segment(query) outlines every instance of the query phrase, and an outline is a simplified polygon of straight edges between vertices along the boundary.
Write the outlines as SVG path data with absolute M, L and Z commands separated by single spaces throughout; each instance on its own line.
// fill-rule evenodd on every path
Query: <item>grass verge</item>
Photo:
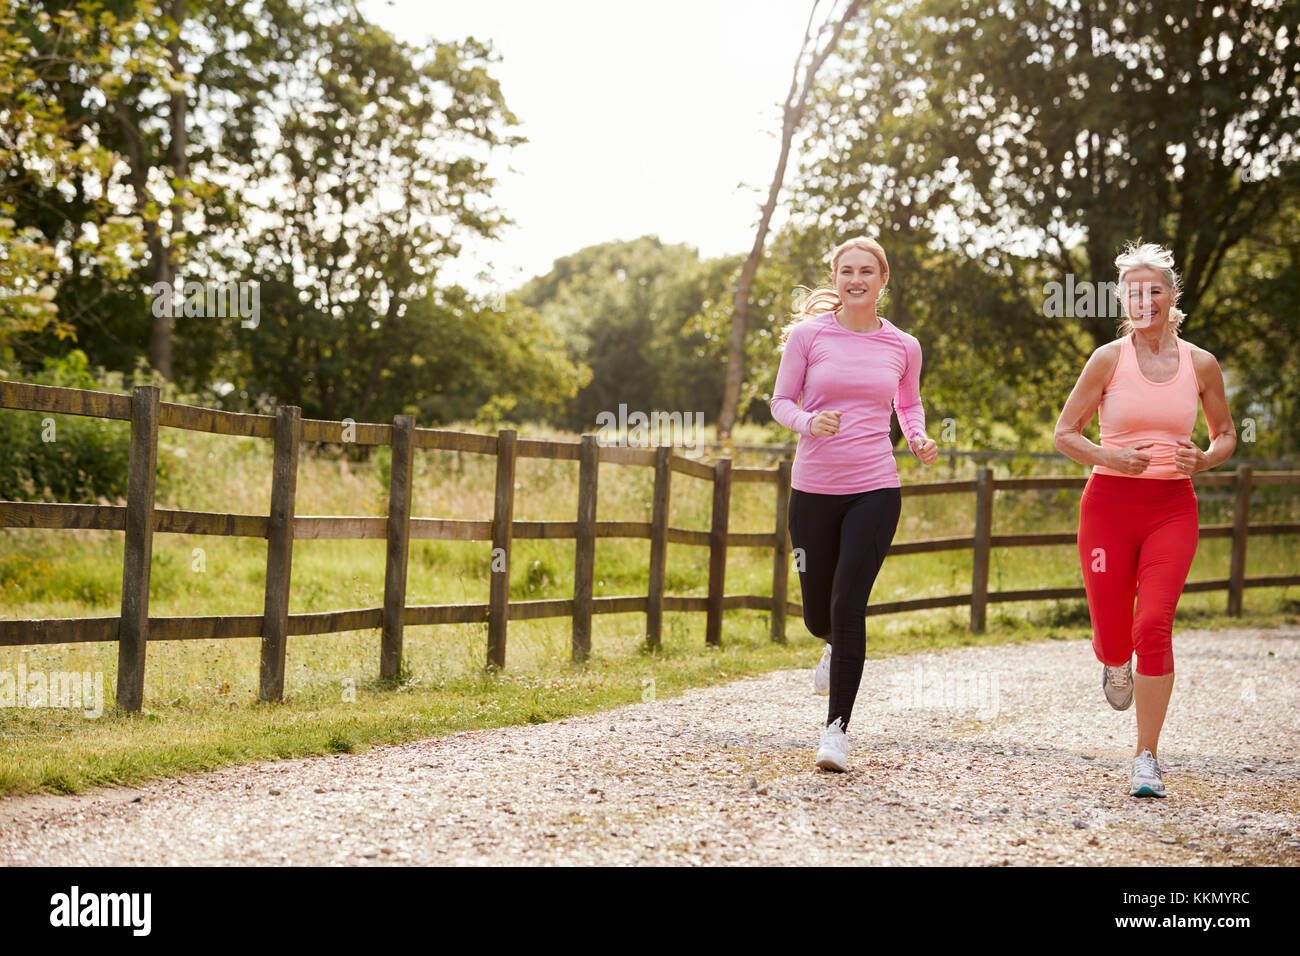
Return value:
M 0 707 L 0 794 L 75 793 L 98 786 L 139 784 L 149 780 L 263 760 L 347 752 L 467 730 L 554 721 L 780 669 L 814 665 L 821 643 L 806 635 L 778 645 L 769 639 L 765 614 L 735 611 L 728 615 L 722 648 L 704 645 L 702 615 L 667 615 L 663 647 L 652 653 L 639 637 L 640 615 L 620 615 L 598 620 L 593 657 L 583 665 L 570 664 L 555 636 L 515 670 L 493 672 L 469 665 L 454 673 L 429 666 L 430 660 L 447 658 L 445 647 L 433 657 L 420 655 L 417 641 L 408 637 L 410 663 L 401 682 L 387 683 L 338 676 L 342 671 L 321 671 L 313 682 L 305 672 L 292 677 L 285 704 L 265 705 L 222 691 L 148 700 L 145 712 L 134 716 L 109 709 L 96 720 L 71 709 Z M 869 656 L 878 657 L 940 649 L 1047 639 L 1079 639 L 1089 634 L 1083 605 L 1065 602 L 1017 616 L 1004 606 L 991 613 L 986 634 L 970 634 L 964 615 L 945 612 L 868 619 Z M 1279 612 L 1238 618 L 1202 612 L 1180 613 L 1177 628 L 1272 627 L 1300 623 L 1289 605 Z M 234 662 L 244 676 L 255 675 L 256 642 L 242 642 L 249 660 Z M 372 651 L 379 643 L 372 633 L 351 638 Z M 210 675 L 229 667 L 206 662 Z M 803 629 L 793 620 L 790 631 Z

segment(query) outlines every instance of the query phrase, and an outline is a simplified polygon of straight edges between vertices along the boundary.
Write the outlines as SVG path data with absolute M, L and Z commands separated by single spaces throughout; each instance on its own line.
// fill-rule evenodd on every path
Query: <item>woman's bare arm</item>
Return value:
M 1176 466 L 1188 475 L 1217 466 L 1232 456 L 1236 446 L 1236 433 L 1228 405 L 1221 368 L 1213 355 L 1206 350 L 1193 346 L 1192 353 L 1202 405 L 1211 439 L 1209 448 L 1203 451 L 1189 441 L 1182 444 L 1176 453 Z

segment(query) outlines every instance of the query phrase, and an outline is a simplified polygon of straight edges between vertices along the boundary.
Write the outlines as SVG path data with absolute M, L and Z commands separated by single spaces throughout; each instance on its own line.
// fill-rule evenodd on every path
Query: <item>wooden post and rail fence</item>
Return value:
M 492 435 L 416 427 L 411 415 L 397 415 L 391 425 L 303 419 L 297 406 L 278 406 L 275 416 L 235 413 L 160 401 L 158 388 L 138 385 L 130 395 L 0 381 L 0 407 L 130 421 L 129 479 L 126 506 L 0 501 L 0 527 L 115 530 L 125 532 L 120 616 L 49 620 L 0 620 L 0 646 L 116 641 L 119 649 L 117 705 L 138 712 L 143 703 L 146 650 L 149 641 L 261 637 L 259 696 L 264 701 L 281 701 L 289 637 L 377 628 L 381 630 L 380 678 L 393 679 L 400 673 L 405 626 L 487 622 L 487 665 L 505 667 L 508 621 L 552 617 L 572 618 L 572 659 L 583 661 L 590 655 L 593 614 L 644 612 L 648 644 L 660 645 L 664 612 L 705 612 L 707 643 L 720 644 L 724 611 L 738 609 L 769 611 L 772 640 L 784 640 L 787 614 L 801 615 L 802 606 L 788 599 L 791 549 L 786 526 L 792 463 L 787 457 L 771 468 L 735 468 L 725 456 L 710 465 L 671 453 L 671 449 L 601 446 L 591 433 L 575 441 L 524 439 L 508 428 Z M 259 615 L 150 617 L 149 600 L 152 539 L 155 532 L 259 537 L 268 541 L 264 612 Z M 973 550 L 971 593 L 871 604 L 869 615 L 969 605 L 971 631 L 983 632 L 989 603 L 1085 598 L 1082 586 L 988 592 L 992 548 L 1076 544 L 1075 533 L 993 534 L 993 492 L 1083 488 L 1085 477 L 995 478 L 987 466 L 972 480 L 903 485 L 902 496 L 961 494 L 976 496 L 973 535 L 893 543 L 890 556 L 954 550 Z M 275 450 L 269 515 L 192 512 L 154 507 L 158 434 L 161 427 L 270 439 Z M 297 515 L 295 507 L 299 449 L 303 442 L 343 443 L 346 426 L 357 444 L 392 446 L 388 517 Z M 380 539 L 387 541 L 384 600 L 381 607 L 289 614 L 293 545 L 297 539 Z M 1300 575 L 1245 577 L 1248 536 L 1300 533 L 1300 523 L 1250 523 L 1249 506 L 1254 486 L 1300 483 L 1299 471 L 1261 472 L 1242 465 L 1234 473 L 1203 473 L 1192 478 L 1197 488 L 1235 488 L 1234 523 L 1200 527 L 1201 538 L 1231 537 L 1233 549 L 1227 578 L 1187 582 L 1184 592 L 1227 590 L 1229 615 L 1240 615 L 1244 588 L 1300 585 Z M 495 502 L 491 521 L 412 516 L 413 458 L 419 448 L 497 455 Z M 409 548 L 412 538 L 492 542 L 494 564 L 487 604 L 408 606 L 405 601 Z M 518 521 L 513 514 L 514 467 L 520 457 L 579 461 L 577 514 L 574 521 Z M 573 599 L 509 601 L 509 569 L 512 542 L 517 539 L 567 539 L 576 541 Z M 595 543 L 597 538 L 646 538 L 651 542 L 647 595 L 594 597 Z M 653 518 L 650 522 L 597 520 L 598 469 L 600 462 L 654 468 Z M 772 596 L 725 594 L 726 555 L 729 547 L 764 547 L 773 553 Z M 744 533 L 728 530 L 731 486 L 741 481 L 773 484 L 775 509 L 772 532 Z M 708 532 L 669 527 L 672 473 L 713 482 L 712 515 Z M 667 543 L 709 548 L 707 597 L 665 595 Z

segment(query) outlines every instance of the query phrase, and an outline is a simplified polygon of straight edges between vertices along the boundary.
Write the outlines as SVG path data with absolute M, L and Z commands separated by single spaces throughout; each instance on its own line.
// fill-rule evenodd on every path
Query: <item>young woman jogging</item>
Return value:
M 1055 432 L 1055 447 L 1073 460 L 1094 466 L 1081 500 L 1078 546 L 1092 626 L 1094 654 L 1103 665 L 1102 686 L 1106 700 L 1119 711 L 1136 702 L 1137 739 L 1129 789 L 1132 796 L 1166 796 L 1157 758 L 1158 743 L 1174 681 L 1172 630 L 1174 613 L 1198 543 L 1198 510 L 1190 476 L 1229 459 L 1237 443 L 1220 368 L 1214 356 L 1178 337 L 1183 315 L 1175 306 L 1181 289 L 1171 252 L 1154 244 L 1128 245 L 1116 259 L 1124 318 L 1119 339 L 1095 350 L 1062 410 Z M 1200 401 L 1212 440 L 1204 452 L 1190 441 Z M 1080 433 L 1099 411 L 1101 445 L 1093 444 Z
M 927 437 L 918 384 L 922 359 L 918 340 L 876 314 L 876 304 L 890 277 L 883 248 L 871 238 L 852 238 L 839 245 L 831 255 L 831 287 L 814 290 L 782 335 L 783 349 L 770 407 L 775 420 L 800 435 L 792 475 L 788 526 L 799 570 L 806 627 L 827 644 L 814 676 L 814 691 L 830 695 L 826 725 L 815 760 L 819 768 L 842 772 L 848 770 L 846 735 L 865 660 L 865 620 L 868 597 L 896 530 L 901 502 L 900 484 L 889 437 L 892 405 L 913 454 L 927 466 L 937 459 L 937 444 Z

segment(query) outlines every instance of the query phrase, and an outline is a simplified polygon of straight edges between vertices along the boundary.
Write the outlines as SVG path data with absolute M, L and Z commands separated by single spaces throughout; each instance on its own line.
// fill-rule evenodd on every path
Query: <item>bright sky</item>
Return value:
M 363 11 L 372 20 L 409 44 L 471 37 L 491 41 L 501 60 L 492 70 L 529 143 L 501 157 L 494 200 L 516 223 L 500 242 L 469 245 L 447 278 L 484 290 L 506 290 L 550 269 L 555 259 L 592 244 L 654 234 L 665 242 L 692 244 L 706 257 L 747 251 L 779 150 L 780 114 L 812 0 L 658 0 L 652 3 L 603 0 L 360 0 Z M 486 286 L 472 280 L 481 271 L 489 277 Z

